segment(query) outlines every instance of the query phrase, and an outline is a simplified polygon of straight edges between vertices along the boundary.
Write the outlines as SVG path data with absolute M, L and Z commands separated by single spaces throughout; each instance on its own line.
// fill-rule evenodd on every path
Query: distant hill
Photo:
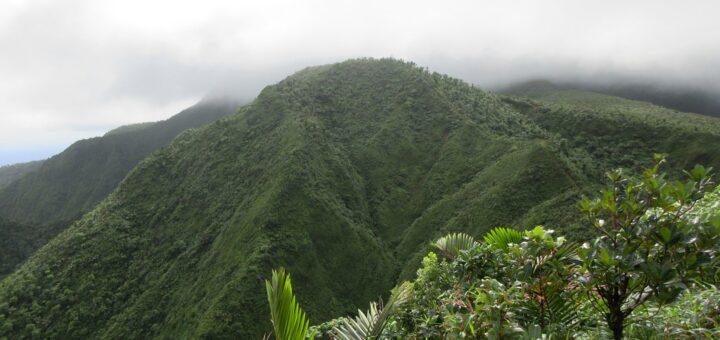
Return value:
M 39 169 L 44 161 L 40 160 L 35 161 L 4 166 L 0 167 L 0 189 L 4 188 L 14 181 L 29 173 L 33 172 Z
M 545 80 L 533 80 L 512 85 L 500 90 L 499 93 L 522 93 L 526 91 L 538 91 L 542 89 L 572 90 L 590 92 L 646 102 L 678 111 L 696 113 L 708 116 L 720 117 L 720 94 L 694 89 L 680 87 L 669 88 L 639 83 L 621 83 L 599 84 L 588 82 L 561 82 L 555 83 Z M 532 95 L 530 92 L 524 95 Z
M 25 233 L 20 230 L 13 232 L 13 242 L 32 245 L 30 249 L 23 249 L 21 253 L 27 255 L 45 243 L 94 206 L 108 195 L 134 166 L 152 152 L 169 143 L 180 133 L 188 129 L 202 126 L 236 111 L 240 104 L 230 101 L 215 101 L 200 103 L 164 121 L 137 125 L 132 128 L 125 127 L 99 137 L 78 141 L 59 154 L 47 160 L 22 167 L 26 173 L 0 190 L 0 217 L 6 220 L 34 231 Z M 0 271 L 0 276 L 8 273 L 24 256 L 7 253 L 18 249 L 0 248 L 0 259 L 5 270 Z M 30 166 L 33 171 L 26 170 Z
M 107 132 L 104 136 L 108 136 L 122 134 L 145 129 L 157 123 L 153 122 L 146 122 L 144 123 L 139 123 L 127 125 L 119 127 Z
M 675 172 L 699 160 L 716 167 L 720 162 L 718 119 L 673 112 L 653 105 L 589 93 L 565 93 L 549 87 L 536 97 L 492 95 L 459 80 L 392 59 L 364 59 L 308 68 L 264 89 L 257 99 L 233 115 L 200 129 L 190 130 L 139 163 L 106 199 L 29 258 L 27 262 L 0 283 L 0 338 L 211 338 L 258 339 L 270 330 L 264 283 L 272 268 L 284 266 L 293 274 L 293 288 L 314 324 L 351 312 L 386 293 L 398 280 L 412 276 L 432 239 L 455 230 L 479 236 L 496 226 L 547 225 L 580 240 L 589 235 L 574 207 L 581 194 L 594 193 L 603 180 L 602 172 L 616 165 L 634 167 L 652 158 L 652 152 L 668 152 Z
M 651 160 L 645 155 L 651 152 L 660 152 L 669 154 L 676 164 L 676 174 L 681 168 L 701 164 L 720 165 L 720 154 L 714 145 L 720 145 L 720 119 L 697 114 L 681 112 L 645 102 L 631 100 L 583 90 L 569 89 L 543 81 L 522 83 L 504 92 L 522 98 L 507 98 L 506 102 L 511 104 L 545 129 L 562 137 L 567 147 L 581 154 L 588 154 L 592 160 L 587 166 L 597 168 L 597 162 L 612 167 L 640 168 L 643 161 Z
M 603 85 L 579 84 L 569 84 L 569 86 L 590 91 L 636 100 L 644 101 L 680 111 L 697 113 L 710 116 L 720 117 L 720 94 L 694 89 L 675 88 L 667 89 L 655 86 L 644 84 L 625 84 Z

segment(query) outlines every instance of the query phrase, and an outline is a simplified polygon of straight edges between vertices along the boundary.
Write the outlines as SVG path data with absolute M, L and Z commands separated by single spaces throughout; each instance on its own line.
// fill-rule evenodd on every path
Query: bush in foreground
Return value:
M 719 293 L 714 285 L 717 281 L 720 190 L 704 194 L 711 186 L 709 170 L 699 166 L 688 172 L 686 181 L 669 181 L 659 170 L 665 160 L 658 155 L 655 165 L 634 178 L 618 170 L 608 174 L 609 185 L 595 200 L 582 200 L 579 206 L 599 236 L 581 246 L 539 226 L 523 232 L 508 228 L 495 228 L 479 242 L 465 234 L 450 234 L 434 242 L 437 253 L 432 252 L 425 257 L 414 282 L 401 285 L 394 292 L 385 308 L 373 302 L 368 312 L 359 311 L 357 318 L 339 318 L 312 329 L 320 336 L 343 339 L 414 338 L 487 338 L 491 339 L 586 338 L 714 338 L 720 334 L 716 329 L 720 319 Z

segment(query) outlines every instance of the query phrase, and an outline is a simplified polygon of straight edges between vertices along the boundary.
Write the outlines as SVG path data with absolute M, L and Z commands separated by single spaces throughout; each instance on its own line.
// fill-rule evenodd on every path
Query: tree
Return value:
M 583 199 L 579 205 L 601 235 L 591 243 L 585 243 L 579 252 L 583 263 L 583 274 L 582 281 L 588 289 L 593 306 L 602 313 L 615 339 L 622 339 L 626 318 L 637 308 L 650 299 L 655 299 L 661 303 L 670 302 L 695 279 L 699 279 L 706 265 L 716 256 L 717 228 L 687 217 L 711 183 L 710 170 L 699 166 L 686 173 L 687 181 L 669 181 L 658 170 L 665 161 L 664 155 L 655 155 L 655 165 L 645 170 L 639 178 L 630 177 L 618 169 L 607 174 L 611 185 L 601 192 L 601 197 L 593 200 Z

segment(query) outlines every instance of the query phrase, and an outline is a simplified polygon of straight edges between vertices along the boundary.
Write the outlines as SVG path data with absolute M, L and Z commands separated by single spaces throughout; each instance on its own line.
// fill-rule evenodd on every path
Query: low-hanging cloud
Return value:
M 720 7 L 715 1 L 450 1 L 446 2 L 414 1 L 214 1 L 6 0 L 0 6 L 0 151 L 65 145 L 77 139 L 96 135 L 122 124 L 163 119 L 212 92 L 250 99 L 262 88 L 303 67 L 365 56 L 402 58 L 489 88 L 533 78 L 545 78 L 568 81 L 589 79 L 600 82 L 639 81 L 669 86 L 690 86 L 720 93 L 720 21 L 715 17 Z M 0 154 L 0 164 L 8 162 Z

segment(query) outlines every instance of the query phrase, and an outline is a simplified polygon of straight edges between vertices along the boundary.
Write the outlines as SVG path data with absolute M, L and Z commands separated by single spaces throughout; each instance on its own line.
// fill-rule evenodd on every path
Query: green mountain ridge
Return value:
M 135 131 L 145 129 L 157 123 L 155 122 L 146 122 L 142 123 L 138 123 L 121 126 L 117 128 L 111 130 L 104 134 L 103 137 L 111 136 L 114 135 L 127 133 Z
M 11 183 L 29 173 L 34 172 L 39 169 L 44 161 L 39 159 L 38 161 L 34 161 L 22 163 L 8 165 L 0 167 L 0 189 L 1 189 L 7 186 Z
M 653 103 L 657 105 L 685 112 L 691 112 L 714 117 L 720 117 L 720 99 L 718 94 L 700 89 L 686 88 L 681 87 L 677 88 L 666 88 L 640 83 L 626 83 L 602 85 L 584 84 L 580 83 L 574 84 L 570 83 L 568 86 L 588 91 L 601 93 L 633 100 L 644 101 Z
M 711 165 L 717 167 L 720 163 L 718 152 L 711 145 L 720 145 L 720 119 L 692 113 L 685 113 L 644 102 L 625 99 L 602 94 L 572 89 L 564 89 L 548 82 L 533 82 L 520 85 L 508 92 L 520 97 L 508 97 L 504 99 L 543 128 L 556 134 L 565 141 L 564 147 L 580 157 L 585 153 L 594 159 L 613 168 L 620 167 L 638 169 L 648 161 L 647 151 L 666 153 L 672 156 L 676 175 L 685 168 L 700 164 Z M 585 166 L 592 166 L 592 161 L 587 161 Z
M 110 132 L 104 136 L 78 141 L 59 154 L 40 163 L 32 163 L 34 171 L 27 171 L 0 190 L 0 217 L 22 227 L 23 231 L 0 228 L 0 236 L 7 238 L 10 246 L 0 248 L 0 277 L 8 273 L 30 253 L 44 244 L 106 197 L 135 165 L 153 151 L 171 142 L 176 135 L 187 129 L 201 126 L 234 112 L 239 105 L 232 101 L 214 101 L 200 103 L 164 121 L 137 125 L 132 128 L 123 127 Z
M 315 323 L 348 314 L 385 294 L 400 278 L 412 276 L 430 241 L 450 231 L 463 231 L 478 237 L 496 226 L 547 224 L 579 238 L 583 236 L 574 206 L 580 195 L 598 189 L 602 170 L 615 165 L 611 157 L 592 148 L 605 137 L 604 131 L 588 129 L 589 142 L 575 141 L 558 121 L 565 114 L 569 124 L 585 125 L 596 115 L 585 115 L 581 104 L 565 107 L 524 98 L 492 95 L 463 82 L 401 61 L 363 59 L 305 69 L 263 90 L 256 100 L 236 113 L 200 129 L 189 130 L 139 163 L 108 198 L 37 252 L 17 271 L 0 282 L 0 337 L 87 338 L 259 338 L 270 330 L 263 283 L 273 269 L 284 265 L 293 275 L 293 285 L 301 304 Z M 720 151 L 697 148 L 678 158 L 678 169 L 707 154 L 712 166 Z M 638 144 L 644 160 L 670 137 L 654 131 L 652 144 Z M 714 138 L 720 131 L 690 119 L 687 126 L 709 129 L 701 138 Z M 628 146 L 646 137 L 626 129 Z M 620 109 L 607 117 L 620 121 L 624 115 Z
M 612 82 L 605 84 L 587 81 L 583 82 L 554 82 L 547 80 L 530 80 L 510 85 L 499 89 L 499 93 L 527 95 L 531 96 L 538 95 L 542 90 L 559 91 L 566 91 L 571 90 L 598 94 L 653 104 L 673 110 L 683 112 L 689 112 L 714 117 L 720 117 L 720 100 L 717 94 L 706 90 L 684 86 L 664 87 L 638 82 Z

